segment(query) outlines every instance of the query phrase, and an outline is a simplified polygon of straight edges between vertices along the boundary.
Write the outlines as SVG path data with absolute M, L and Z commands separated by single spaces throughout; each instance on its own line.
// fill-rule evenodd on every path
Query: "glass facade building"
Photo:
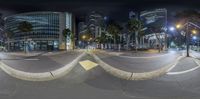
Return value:
M 11 33 L 12 36 L 10 38 L 7 42 L 8 49 L 12 51 L 21 51 L 26 49 L 31 50 L 38 51 L 42 51 L 51 50 L 49 51 L 55 50 L 59 50 L 61 45 L 63 45 L 64 40 L 65 41 L 62 35 L 62 31 L 67 28 L 70 28 L 68 29 L 72 30 L 72 15 L 71 13 L 63 12 L 31 12 L 27 13 L 24 13 L 6 17 L 5 20 L 5 27 L 6 31 Z M 18 29 L 19 23 L 24 21 L 29 22 L 32 26 L 32 31 L 28 32 L 22 32 Z

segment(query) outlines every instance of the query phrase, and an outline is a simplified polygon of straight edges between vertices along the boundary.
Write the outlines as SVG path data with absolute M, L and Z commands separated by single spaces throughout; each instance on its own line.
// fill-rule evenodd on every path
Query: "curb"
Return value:
M 124 71 L 111 66 L 104 62 L 96 55 L 92 53 L 90 53 L 90 54 L 105 71 L 116 77 L 127 80 L 145 80 L 155 78 L 165 74 L 173 68 L 171 67 L 175 67 L 176 65 L 184 56 L 180 56 L 172 63 L 159 69 L 153 71 L 140 73 L 136 73 Z
M 80 55 L 70 63 L 61 68 L 48 72 L 38 73 L 34 73 L 26 72 L 14 69 L 15 68 L 12 68 L 1 62 L 0 63 L 0 68 L 9 75 L 16 78 L 23 80 L 32 81 L 47 81 L 56 79 L 61 77 L 69 73 L 73 68 L 74 67 L 75 67 L 79 60 L 87 54 L 85 52 Z

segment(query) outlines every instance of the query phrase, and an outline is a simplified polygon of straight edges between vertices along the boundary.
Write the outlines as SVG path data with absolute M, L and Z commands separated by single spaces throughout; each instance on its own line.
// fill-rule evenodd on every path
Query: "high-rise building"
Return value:
M 86 24 L 87 22 L 88 30 L 89 28 L 94 37 L 95 38 L 101 35 L 101 32 L 105 25 L 104 20 L 104 18 L 100 13 L 93 11 L 90 13 L 89 14 L 86 19 Z
M 70 29 L 73 33 L 74 31 L 73 25 L 74 23 L 72 14 L 67 12 L 30 12 L 28 13 L 23 13 L 10 16 L 6 17 L 5 20 L 5 29 L 6 31 L 11 33 L 12 35 L 7 41 L 7 46 L 9 50 L 13 51 L 24 50 L 28 48 L 30 50 L 62 50 L 68 48 L 69 50 L 71 42 L 68 38 L 69 38 L 68 36 L 66 41 L 64 36 L 63 38 L 63 36 L 62 31 L 65 29 Z M 32 26 L 32 31 L 28 32 L 22 32 L 18 29 L 19 23 L 24 21 L 29 22 Z
M 132 11 L 130 11 L 129 14 L 129 19 L 135 18 L 136 17 L 136 13 Z
M 166 41 L 167 33 L 166 35 L 167 19 L 167 9 L 156 9 L 152 10 L 142 11 L 140 14 L 140 20 L 143 22 L 145 35 L 144 36 L 142 39 L 143 39 L 143 43 L 145 38 L 147 42 L 148 42 L 146 46 L 149 47 L 154 47 L 154 48 L 158 46 L 160 41 L 161 43 L 161 45 L 166 47 L 167 45 L 166 46 Z M 163 30 L 161 31 L 152 31 L 152 28 L 150 27 L 155 27 L 158 26 L 160 27 L 157 27 L 157 30 Z M 159 41 L 158 39 L 159 37 Z
M 87 24 L 86 26 L 85 22 L 79 22 L 78 25 L 78 33 L 80 34 L 85 33 L 87 29 Z

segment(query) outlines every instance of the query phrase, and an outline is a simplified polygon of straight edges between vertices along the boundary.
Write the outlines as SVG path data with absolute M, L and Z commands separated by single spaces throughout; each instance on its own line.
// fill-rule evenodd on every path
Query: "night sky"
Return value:
M 59 0 L 0 0 L 0 12 L 4 14 L 4 16 L 10 15 L 12 14 L 25 12 L 34 11 L 66 11 L 71 12 L 79 18 L 77 19 L 82 19 L 84 15 L 85 15 L 90 11 L 98 11 L 109 17 L 120 21 L 124 21 L 128 19 L 128 12 L 131 11 L 140 11 L 148 9 L 159 8 L 167 8 L 169 13 L 169 14 L 173 16 L 176 11 L 184 10 L 185 9 L 192 8 L 199 9 L 200 1 L 196 0 L 108 0 Z

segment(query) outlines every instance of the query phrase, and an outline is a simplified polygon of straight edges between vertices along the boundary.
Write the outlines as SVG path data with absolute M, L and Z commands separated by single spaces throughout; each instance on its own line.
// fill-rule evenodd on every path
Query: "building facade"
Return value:
M 167 9 L 163 8 L 164 9 L 155 9 L 146 11 L 142 11 L 140 14 L 140 19 L 143 23 L 144 27 L 144 32 L 145 34 L 142 38 L 141 36 L 140 43 L 144 46 L 142 47 L 152 48 L 156 48 L 159 44 L 159 42 L 161 42 L 161 46 L 167 47 L 167 33 L 166 35 L 167 29 Z M 152 31 L 152 27 L 157 27 L 159 31 Z
M 7 43 L 7 49 L 13 51 L 22 51 L 26 49 L 30 50 L 39 51 L 44 51 L 51 50 L 49 51 L 68 49 L 70 48 L 70 37 L 64 38 L 62 32 L 65 29 L 70 29 L 73 33 L 74 31 L 73 25 L 74 23 L 72 14 L 67 12 L 30 12 L 28 13 L 23 13 L 10 16 L 6 17 L 5 20 L 5 28 L 6 32 L 10 32 L 10 36 L 6 43 Z M 18 29 L 19 23 L 24 21 L 29 22 L 32 26 L 32 31 L 28 32 L 22 32 Z
M 103 29 L 104 29 L 104 24 L 105 26 L 104 21 L 104 17 L 99 13 L 95 11 L 91 11 L 93 12 L 90 12 L 86 19 L 87 24 L 88 28 L 89 30 L 90 28 L 91 33 L 92 33 L 94 38 L 96 38 L 100 36 Z
M 89 15 L 85 16 L 85 18 L 84 22 L 79 22 L 78 28 L 78 32 L 80 36 L 81 35 L 88 32 L 89 31 L 92 35 L 92 39 L 93 41 L 97 38 L 101 36 L 102 32 L 105 32 L 105 28 L 106 28 L 105 24 L 105 20 L 103 16 L 103 15 L 98 12 L 94 11 L 91 12 L 87 14 Z M 80 40 L 79 45 L 85 45 L 95 47 L 97 48 L 98 46 L 99 45 L 94 42 L 90 42 L 90 45 L 89 42 L 83 42 L 83 41 L 81 42 Z M 87 43 L 89 44 L 84 44 Z

